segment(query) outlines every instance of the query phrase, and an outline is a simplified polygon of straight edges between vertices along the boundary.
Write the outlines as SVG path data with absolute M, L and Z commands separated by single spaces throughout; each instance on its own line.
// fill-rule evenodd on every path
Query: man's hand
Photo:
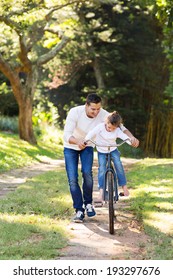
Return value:
M 139 140 L 137 138 L 133 137 L 131 137 L 131 145 L 136 148 L 139 146 Z
M 69 139 L 69 143 L 71 144 L 75 144 L 78 145 L 78 146 L 81 150 L 85 148 L 86 146 L 85 141 L 84 143 L 84 139 L 78 139 L 73 136 L 72 135 Z
M 78 146 L 81 150 L 85 148 L 86 146 L 86 142 L 85 144 L 84 140 L 78 140 L 77 143 Z

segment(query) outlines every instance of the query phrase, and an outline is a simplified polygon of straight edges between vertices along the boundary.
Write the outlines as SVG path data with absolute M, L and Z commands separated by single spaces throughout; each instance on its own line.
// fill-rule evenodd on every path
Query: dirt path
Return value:
M 115 235 L 110 235 L 108 231 L 108 210 L 105 204 L 104 207 L 96 208 L 97 216 L 92 218 L 85 218 L 85 222 L 81 224 L 77 224 L 71 221 L 68 226 L 68 230 L 71 234 L 71 238 L 67 247 L 63 249 L 61 255 L 58 259 L 80 260 L 105 259 L 109 260 L 113 259 L 122 260 L 128 259 L 126 260 L 140 260 L 145 259 L 145 248 L 150 240 L 148 236 L 143 232 L 141 226 L 133 215 L 126 210 L 128 206 L 128 198 L 121 198 L 117 205 L 115 206 Z M 132 159 L 122 159 L 126 172 L 132 164 L 135 164 L 136 160 Z M 97 183 L 97 177 L 95 174 L 94 194 L 94 198 L 98 196 Z M 97 169 L 95 165 L 94 172 L 96 175 Z
M 108 232 L 108 210 L 106 205 L 100 208 L 96 208 L 97 216 L 91 219 L 86 218 L 84 223 L 80 224 L 77 224 L 70 221 L 67 228 L 71 236 L 69 240 L 68 246 L 61 251 L 61 256 L 57 258 L 62 260 L 67 259 L 81 260 L 102 259 L 127 259 L 136 260 L 145 259 L 145 247 L 150 240 L 148 236 L 146 236 L 142 230 L 140 225 L 133 215 L 126 210 L 128 206 L 128 198 L 123 198 L 116 204 L 115 213 L 116 217 L 115 230 L 115 234 L 111 236 Z M 27 167 L 0 174 L 0 198 L 4 196 L 9 192 L 15 190 L 17 186 L 24 183 L 27 179 L 38 175 L 44 172 L 64 166 L 64 162 L 61 160 L 51 160 L 47 162 L 40 163 Z M 126 170 L 137 161 L 133 159 L 122 159 L 123 163 Z M 95 181 L 94 188 L 94 198 L 98 195 L 97 186 L 97 166 L 94 166 L 94 177 Z

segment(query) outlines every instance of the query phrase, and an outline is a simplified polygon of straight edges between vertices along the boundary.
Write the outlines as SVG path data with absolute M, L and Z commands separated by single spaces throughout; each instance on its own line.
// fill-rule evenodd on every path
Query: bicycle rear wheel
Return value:
M 109 214 L 109 232 L 110 234 L 114 234 L 114 177 L 112 172 L 107 172 L 106 177 L 106 184 L 108 191 L 108 198 Z

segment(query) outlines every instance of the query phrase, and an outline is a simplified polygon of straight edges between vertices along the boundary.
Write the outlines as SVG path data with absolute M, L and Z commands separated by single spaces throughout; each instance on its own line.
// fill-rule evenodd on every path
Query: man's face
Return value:
M 101 103 L 96 103 L 98 104 L 94 103 L 90 103 L 90 105 L 86 104 L 86 115 L 90 118 L 95 118 L 98 114 L 100 111 L 101 107 Z

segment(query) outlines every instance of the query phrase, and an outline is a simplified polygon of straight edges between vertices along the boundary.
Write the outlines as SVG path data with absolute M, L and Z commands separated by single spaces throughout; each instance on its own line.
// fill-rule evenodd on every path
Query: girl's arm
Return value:
M 98 125 L 93 129 L 89 132 L 87 134 L 85 137 L 85 141 L 90 140 L 95 137 L 100 130 L 100 124 Z

